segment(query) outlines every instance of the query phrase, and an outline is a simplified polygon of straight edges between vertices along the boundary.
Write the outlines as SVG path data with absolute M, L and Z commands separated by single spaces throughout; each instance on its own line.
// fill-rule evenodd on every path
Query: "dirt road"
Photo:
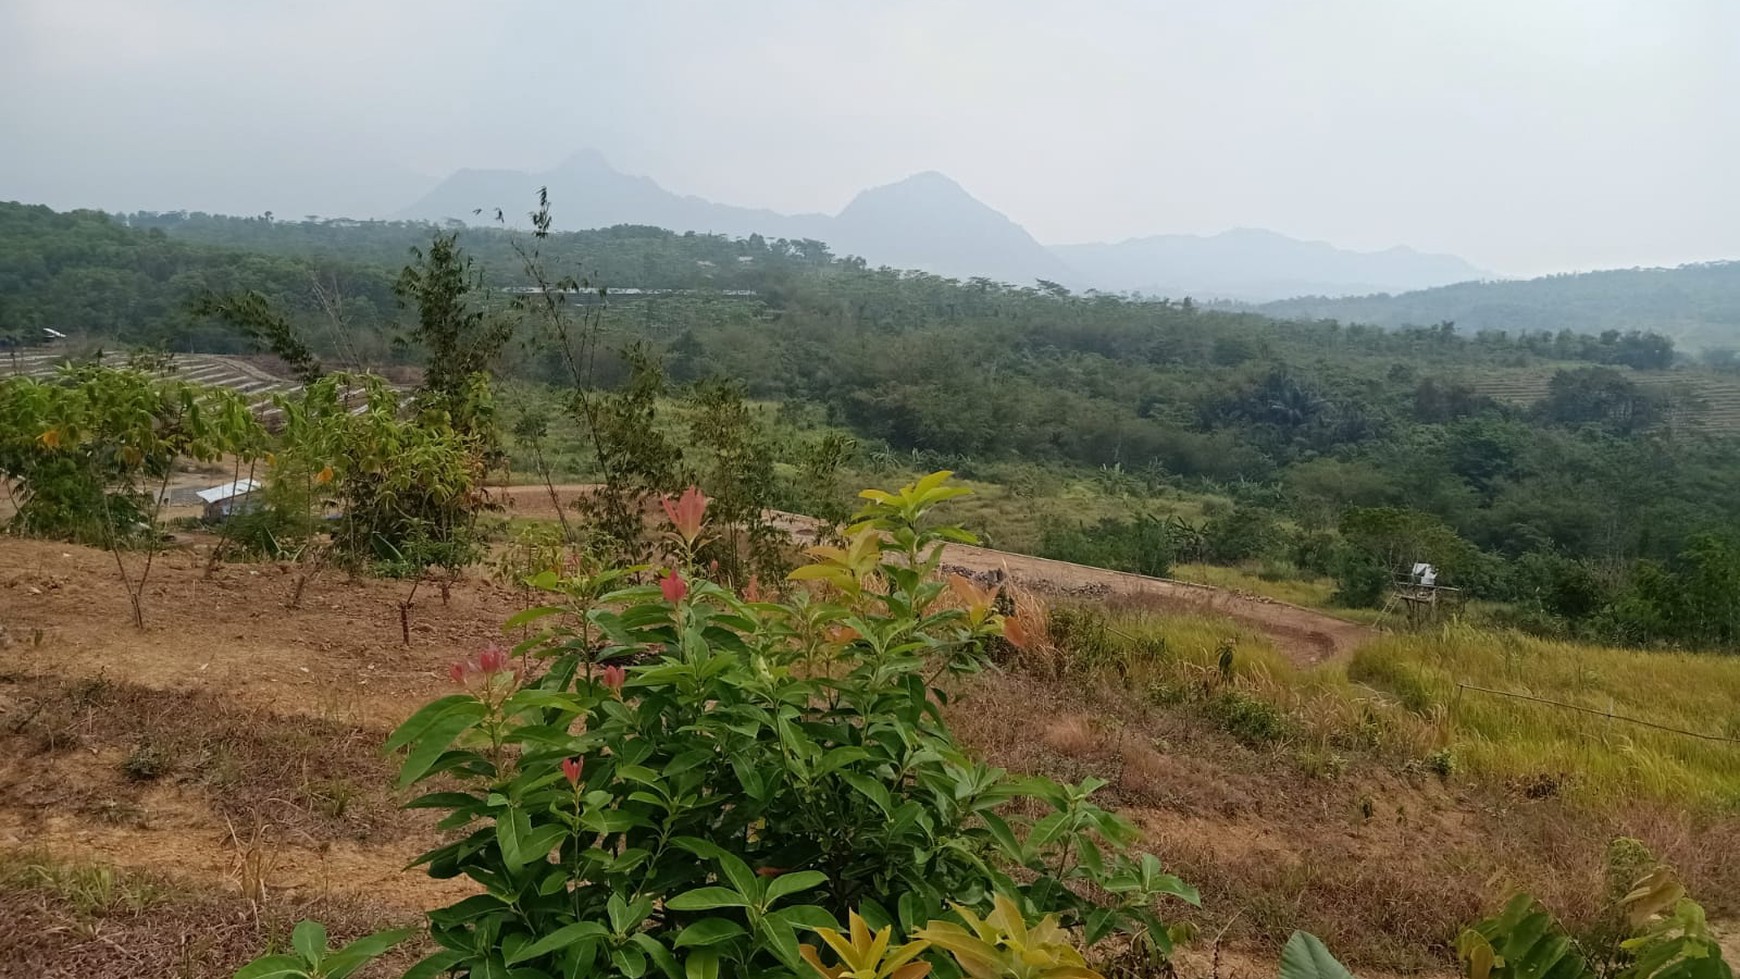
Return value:
M 1156 578 L 981 548 L 956 545 L 948 550 L 947 563 L 975 572 L 1000 571 L 1018 585 L 1042 594 L 1079 598 L 1132 597 L 1152 602 L 1155 606 L 1224 615 L 1269 637 L 1282 652 L 1299 665 L 1313 665 L 1348 653 L 1374 636 L 1372 629 L 1311 609 L 1195 583 Z
M 1314 610 L 1261 597 L 1188 582 L 1144 576 L 984 548 L 955 545 L 948 550 L 947 564 L 973 573 L 1000 572 L 1020 586 L 1046 596 L 1093 600 L 1116 596 L 1150 602 L 1159 607 L 1224 615 L 1267 636 L 1282 652 L 1299 665 L 1312 665 L 1347 654 L 1374 636 L 1373 629 Z M 515 516 L 554 519 L 556 513 L 549 486 L 514 486 L 496 490 Z M 773 510 L 772 519 L 801 545 L 815 541 L 816 520 L 800 515 Z M 564 507 L 592 487 L 582 483 L 554 486 L 555 495 Z

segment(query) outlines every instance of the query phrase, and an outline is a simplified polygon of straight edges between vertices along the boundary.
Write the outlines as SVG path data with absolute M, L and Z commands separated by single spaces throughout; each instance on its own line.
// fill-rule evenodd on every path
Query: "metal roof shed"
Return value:
M 205 506 L 205 517 L 209 520 L 219 520 L 240 513 L 250 512 L 256 505 L 251 495 L 262 486 L 252 479 L 243 479 L 202 490 L 196 494 Z

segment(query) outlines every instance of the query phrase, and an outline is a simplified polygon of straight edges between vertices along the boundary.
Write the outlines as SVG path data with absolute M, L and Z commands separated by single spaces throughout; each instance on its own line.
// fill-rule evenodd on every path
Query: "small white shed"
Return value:
M 202 490 L 196 494 L 204 505 L 206 519 L 212 521 L 222 520 L 232 516 L 252 512 L 258 505 L 253 495 L 262 485 L 252 479 L 243 479 Z

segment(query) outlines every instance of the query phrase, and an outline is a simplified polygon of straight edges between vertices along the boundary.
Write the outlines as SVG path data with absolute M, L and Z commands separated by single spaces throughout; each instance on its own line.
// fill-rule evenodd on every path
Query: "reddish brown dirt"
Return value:
M 264 893 L 264 908 L 285 910 L 316 901 L 360 902 L 396 920 L 463 896 L 467 883 L 435 881 L 404 866 L 439 840 L 429 814 L 401 812 L 389 783 L 392 766 L 378 751 L 389 730 L 418 706 L 446 691 L 445 666 L 501 638 L 500 625 L 515 599 L 485 581 L 466 581 L 444 607 L 435 591 L 420 593 L 412 612 L 411 644 L 402 644 L 396 607 L 409 585 L 328 574 L 308 585 L 300 608 L 285 608 L 293 578 L 275 565 L 223 565 L 207 579 L 202 553 L 172 550 L 159 557 L 146 590 L 146 630 L 134 629 L 110 554 L 79 546 L 0 538 L 0 858 L 101 863 L 162 877 L 192 902 L 225 901 L 254 907 L 249 895 Z M 50 901 L 36 910 L 59 915 Z
M 1114 596 L 1137 599 L 1161 609 L 1221 614 L 1265 635 L 1298 665 L 1308 666 L 1347 654 L 1374 636 L 1372 629 L 1303 607 L 1193 583 L 1151 577 L 975 547 L 957 546 L 948 550 L 949 563 L 976 572 L 1000 571 L 1015 583 L 1042 594 L 1095 599 Z
M 461 583 L 445 608 L 434 594 L 418 599 L 411 645 L 400 645 L 395 606 L 404 584 L 328 576 L 310 586 L 303 609 L 284 609 L 290 577 L 270 565 L 224 565 L 210 580 L 199 553 L 169 553 L 154 572 L 146 603 L 148 629 L 128 624 L 126 597 L 103 551 L 0 537 L 0 858 L 98 861 L 159 875 L 185 890 L 187 898 L 91 924 L 39 890 L 0 890 L 0 913 L 21 907 L 30 938 L 0 934 L 0 961 L 120 962 L 148 946 L 174 949 L 198 936 L 198 918 L 188 908 L 244 908 L 263 881 L 262 915 L 291 922 L 309 902 L 371 902 L 360 927 L 451 901 L 465 886 L 400 869 L 439 837 L 424 813 L 402 813 L 385 781 L 391 764 L 374 753 L 393 724 L 445 689 L 444 666 L 498 638 L 518 596 L 476 578 Z M 950 718 L 967 744 L 995 765 L 1077 781 L 1091 775 L 1109 781 L 1098 799 L 1121 810 L 1144 831 L 1143 846 L 1204 893 L 1204 910 L 1168 914 L 1190 918 L 1209 936 L 1224 928 L 1230 944 L 1223 975 L 1272 976 L 1278 946 L 1295 926 L 1321 932 L 1363 974 L 1446 972 L 1454 930 L 1487 905 L 1498 879 L 1528 887 L 1575 917 L 1599 894 L 1600 855 L 1607 839 L 1620 833 L 1642 838 L 1679 866 L 1714 915 L 1732 919 L 1740 866 L 1728 842 L 1740 831 L 1737 821 L 1642 809 L 1603 817 L 1531 801 L 1352 757 L 1341 777 L 1306 777 L 1290 744 L 1255 750 L 1234 742 L 1196 716 L 1138 703 L 1128 691 L 1074 689 L 1013 674 L 988 674 L 966 686 Z M 176 968 L 181 975 L 219 976 L 265 939 L 262 933 L 241 931 L 212 964 Z M 1019 579 L 1027 566 L 1008 555 L 951 553 L 948 560 L 964 567 L 1007 567 Z M 1058 588 L 1123 577 L 1061 577 L 1071 566 L 1049 569 Z M 330 806 L 337 785 L 350 797 L 342 813 Z M 125 956 L 101 942 L 103 934 L 125 942 Z M 136 964 L 131 974 L 179 974 Z M 141 773 L 139 758 L 166 760 Z M 1150 595 L 1148 581 L 1120 585 Z
M 1116 596 L 1136 599 L 1162 609 L 1204 612 L 1226 616 L 1264 635 L 1296 663 L 1305 667 L 1345 655 L 1374 636 L 1373 629 L 1312 609 L 1198 584 L 1145 576 L 978 547 L 954 546 L 948 551 L 949 564 L 973 572 L 1001 572 L 1022 587 L 1047 596 L 1095 600 Z M 501 488 L 494 491 L 508 506 L 510 515 L 534 519 L 555 519 L 557 510 L 550 486 L 536 485 Z M 775 511 L 770 514 L 776 524 L 791 533 L 800 544 L 815 541 L 816 521 L 801 515 Z M 593 487 L 586 484 L 562 484 L 552 489 L 564 509 Z
M 0 623 L 14 644 L 8 655 L 12 669 L 69 676 L 101 674 L 113 680 L 164 689 L 209 689 L 274 709 L 321 716 L 354 715 L 365 702 L 369 716 L 394 722 L 427 699 L 447 664 L 501 638 L 499 623 L 507 594 L 479 580 L 455 590 L 446 606 L 432 587 L 419 587 L 411 615 L 411 644 L 402 644 L 397 605 L 411 592 L 409 583 L 377 580 L 348 581 L 342 572 L 328 570 L 308 584 L 298 609 L 285 607 L 294 589 L 294 569 L 270 564 L 225 564 L 207 579 L 203 553 L 172 549 L 157 557 L 145 592 L 145 631 L 132 627 L 125 593 L 109 553 L 58 543 L 0 538 Z M 125 559 L 135 569 L 142 559 L 131 555 Z

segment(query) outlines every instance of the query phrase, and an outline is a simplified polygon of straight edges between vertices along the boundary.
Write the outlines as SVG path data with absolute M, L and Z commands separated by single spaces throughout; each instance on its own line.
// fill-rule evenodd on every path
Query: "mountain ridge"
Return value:
M 727 204 L 669 190 L 652 178 L 618 171 L 597 149 L 580 149 L 546 172 L 461 168 L 391 217 L 493 225 L 498 207 L 509 225 L 524 225 L 507 201 L 531 201 L 540 186 L 549 190 L 559 227 L 566 229 L 633 224 L 732 236 L 821 240 L 837 254 L 859 256 L 871 265 L 909 268 L 959 278 L 985 277 L 1026 285 L 1043 278 L 1081 289 L 1259 302 L 1309 295 L 1347 296 L 1408 290 L 1486 277 L 1487 273 L 1454 256 L 1426 253 L 1400 245 L 1376 252 L 1355 252 L 1262 229 L 1239 228 L 1208 236 L 1165 234 L 1132 237 L 1119 242 L 1046 246 L 1010 217 L 981 201 L 947 175 L 931 169 L 860 191 L 836 214 L 782 212 Z
M 1260 313 L 1286 319 L 1328 319 L 1393 328 L 1452 322 L 1462 333 L 1489 330 L 1599 333 L 1644 330 L 1663 334 L 1685 350 L 1740 346 L 1740 264 L 1739 260 L 1691 263 L 1673 267 L 1644 267 L 1557 274 L 1527 279 L 1502 279 L 1461 282 L 1412 291 L 1344 297 L 1304 296 L 1250 306 Z

